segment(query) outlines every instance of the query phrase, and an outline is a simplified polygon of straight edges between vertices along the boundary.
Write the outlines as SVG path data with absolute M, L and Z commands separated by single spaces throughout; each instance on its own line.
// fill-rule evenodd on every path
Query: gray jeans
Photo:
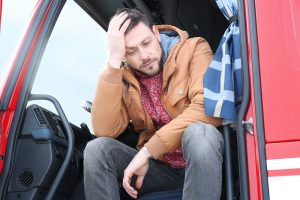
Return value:
M 149 159 L 149 169 L 143 183 L 142 188 L 138 191 L 139 195 L 152 192 L 171 190 L 183 188 L 183 200 L 194 200 L 198 199 L 205 200 L 215 200 L 220 199 L 222 182 L 223 140 L 223 136 L 216 128 L 211 125 L 199 122 L 188 126 L 183 135 L 182 140 L 183 154 L 186 161 L 186 169 L 175 169 L 158 160 Z M 84 153 L 84 183 L 86 199 L 89 200 L 97 199 L 106 200 L 120 200 L 119 192 L 123 177 L 123 172 L 138 151 L 113 139 L 105 137 L 100 137 L 89 142 L 86 147 Z

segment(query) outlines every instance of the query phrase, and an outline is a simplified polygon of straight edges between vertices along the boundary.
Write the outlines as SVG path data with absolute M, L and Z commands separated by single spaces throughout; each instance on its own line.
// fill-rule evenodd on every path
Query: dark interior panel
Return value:
M 209 43 L 214 53 L 217 48 L 222 36 L 228 25 L 227 19 L 223 15 L 217 6 L 214 0 L 148 0 L 118 0 L 114 1 L 100 0 L 75 0 L 98 24 L 102 26 L 104 30 L 107 30 L 109 20 L 118 8 L 126 7 L 133 8 L 138 8 L 150 18 L 156 24 L 170 24 L 187 31 L 191 37 L 199 36 L 205 38 Z
M 63 162 L 64 161 L 67 149 L 67 141 L 64 129 L 58 116 L 49 111 L 48 111 L 37 105 L 32 105 L 27 108 L 26 114 L 21 133 L 18 140 L 16 149 L 14 166 L 11 178 L 9 183 L 7 199 L 15 200 L 16 199 L 45 199 L 47 193 Z M 70 125 L 72 126 L 76 142 L 76 147 L 71 161 L 55 196 L 55 199 L 70 199 L 75 187 L 78 188 L 78 184 L 82 184 L 83 163 L 82 165 L 83 157 L 82 152 L 84 147 L 90 136 L 86 137 L 82 137 L 83 133 L 80 128 Z
M 178 18 L 184 26 L 185 30 L 187 30 L 190 36 L 193 37 L 199 36 L 205 38 L 210 44 L 212 49 L 215 51 L 222 36 L 224 32 L 228 25 L 227 21 L 219 10 L 215 8 L 211 1 L 206 1 L 184 0 L 179 0 L 178 11 Z

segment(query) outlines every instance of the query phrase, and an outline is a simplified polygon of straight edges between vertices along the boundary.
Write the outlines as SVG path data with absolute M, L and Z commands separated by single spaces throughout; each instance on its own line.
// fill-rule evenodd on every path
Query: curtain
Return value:
M 239 25 L 237 19 L 238 9 L 237 0 L 216 0 L 216 2 L 223 14 L 229 21 L 229 25 L 224 34 L 212 60 L 204 76 L 204 106 L 206 115 L 211 116 L 218 117 L 223 119 L 223 124 L 232 123 L 236 118 L 237 102 L 239 102 L 242 96 L 242 75 L 241 60 L 240 37 Z

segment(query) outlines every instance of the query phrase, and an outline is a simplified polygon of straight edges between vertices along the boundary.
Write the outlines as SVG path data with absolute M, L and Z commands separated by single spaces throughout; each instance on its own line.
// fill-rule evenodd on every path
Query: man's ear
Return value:
M 160 43 L 161 39 L 160 41 L 160 35 L 159 31 L 155 25 L 153 25 L 152 28 L 152 30 L 154 34 Z
M 123 66 L 127 68 L 130 68 L 131 67 L 129 63 L 127 62 L 125 58 L 124 58 L 122 62 L 123 62 Z

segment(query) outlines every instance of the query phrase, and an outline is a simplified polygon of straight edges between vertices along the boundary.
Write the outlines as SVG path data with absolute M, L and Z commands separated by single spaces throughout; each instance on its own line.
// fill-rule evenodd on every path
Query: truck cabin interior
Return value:
M 99 0 L 74 0 L 105 30 L 107 30 L 108 24 L 110 19 L 118 8 L 126 7 L 131 8 L 138 8 L 155 24 L 170 24 L 188 32 L 190 37 L 195 37 L 199 36 L 205 38 L 209 43 L 214 51 L 215 51 L 225 30 L 228 26 L 228 22 L 223 15 L 216 4 L 215 0 L 203 0 L 199 1 L 195 0 L 170 0 L 166 1 L 162 0 L 115 0 L 111 1 Z
M 94 138 L 84 123 L 80 128 L 71 124 L 74 135 L 75 143 L 73 156 L 64 176 L 61 178 L 56 186 L 58 190 L 52 190 L 54 181 L 67 156 L 68 146 L 64 121 L 56 115 L 37 105 L 32 105 L 27 108 L 18 139 L 15 154 L 14 164 L 7 189 L 7 195 L 6 199 L 45 199 L 49 193 L 54 191 L 52 199 L 84 199 L 83 180 L 83 150 L 87 142 Z M 103 29 L 107 30 L 109 20 L 118 8 L 126 7 L 139 9 L 149 17 L 156 24 L 167 24 L 174 25 L 188 32 L 191 37 L 199 36 L 205 38 L 209 43 L 214 53 L 217 48 L 223 34 L 229 23 L 222 14 L 216 4 L 214 0 L 150 0 L 75 0 L 77 4 L 91 16 Z

